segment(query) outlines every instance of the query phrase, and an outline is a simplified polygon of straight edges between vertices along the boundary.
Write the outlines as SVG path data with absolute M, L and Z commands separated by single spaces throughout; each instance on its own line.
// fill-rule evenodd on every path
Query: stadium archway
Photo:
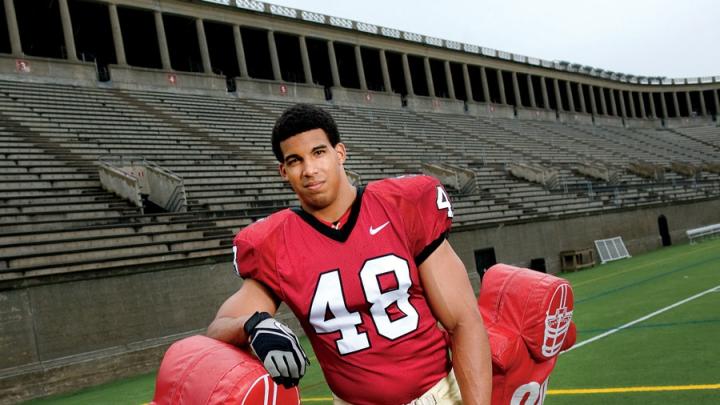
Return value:
M 658 225 L 660 234 L 662 241 L 662 246 L 671 246 L 672 244 L 671 237 L 669 231 L 668 223 L 667 218 L 663 215 L 658 216 Z
M 497 263 L 494 247 L 486 248 L 475 250 L 474 254 L 475 256 L 476 270 L 482 280 L 485 271 Z

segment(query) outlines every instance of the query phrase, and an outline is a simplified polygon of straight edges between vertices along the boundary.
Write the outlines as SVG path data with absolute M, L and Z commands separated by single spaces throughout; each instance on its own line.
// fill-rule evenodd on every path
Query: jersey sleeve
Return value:
M 236 274 L 244 279 L 249 278 L 256 278 L 254 277 L 258 272 L 259 268 L 254 247 L 250 241 L 241 233 L 236 236 L 233 242 L 233 263 Z
M 428 176 L 416 176 L 399 179 L 402 195 L 400 208 L 404 219 L 409 243 L 417 265 L 421 264 L 426 258 L 430 256 L 445 239 L 451 227 L 453 212 L 449 197 L 443 186 L 436 178 Z
M 258 228 L 263 228 L 252 225 L 239 233 L 235 238 L 233 242 L 233 263 L 236 274 L 244 279 L 250 278 L 263 284 L 276 294 L 277 298 L 284 299 L 278 278 L 276 264 L 274 242 L 273 234 L 262 234 Z

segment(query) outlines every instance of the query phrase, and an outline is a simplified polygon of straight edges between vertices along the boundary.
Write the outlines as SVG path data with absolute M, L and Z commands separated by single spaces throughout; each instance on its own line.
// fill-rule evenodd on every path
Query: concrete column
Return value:
M 496 73 L 501 99 L 501 104 L 505 105 L 509 104 L 507 102 L 507 97 L 505 93 L 505 89 L 504 82 L 501 70 L 497 70 Z
M 657 119 L 658 117 L 654 100 L 654 95 L 655 93 L 650 92 L 649 94 L 648 92 L 649 97 L 649 101 L 650 111 L 651 114 L 653 119 Z
M 669 118 L 666 100 L 665 98 L 665 94 L 664 93 L 660 93 L 661 95 L 661 106 L 662 110 L 663 118 Z
M 464 86 L 465 88 L 466 98 L 468 102 L 473 102 L 474 100 L 473 96 L 471 83 L 469 74 L 469 70 L 467 64 L 462 64 L 463 76 Z
M 213 74 L 212 68 L 207 41 L 205 33 L 203 20 L 197 17 L 196 22 L 196 28 L 200 50 L 201 58 L 203 66 L 204 73 L 209 74 Z
M 485 67 L 480 67 L 481 79 L 481 83 L 483 92 L 483 96 L 486 103 L 491 103 L 490 95 L 489 90 L 487 76 L 486 72 Z
M 434 80 L 433 82 L 432 72 L 429 59 L 428 57 L 424 57 L 424 67 L 428 91 L 430 97 L 436 97 L 434 86 Z
M 581 83 L 578 83 L 578 92 L 580 103 L 580 109 L 582 113 L 588 113 L 587 108 L 585 100 L 583 87 Z
M 542 77 L 540 77 L 541 89 L 542 96 L 544 109 L 550 110 L 549 98 L 546 81 L 546 78 Z
M 708 113 L 705 101 L 704 96 L 702 91 L 698 91 L 699 95 L 700 103 L 701 113 L 703 116 L 707 116 L 709 114 Z
M 644 119 L 647 118 L 647 111 L 645 107 L 644 99 L 642 91 L 637 93 L 638 97 L 640 110 L 640 117 Z
M 514 96 L 515 100 L 515 106 L 519 107 L 523 107 L 517 76 L 517 72 L 513 71 L 511 74 L 513 89 Z
M 598 114 L 597 105 L 595 95 L 595 90 L 594 86 L 590 85 L 588 86 L 589 94 L 591 111 L 590 111 L 592 115 L 597 116 Z
M 386 93 L 392 93 L 392 88 L 386 54 L 384 49 L 379 50 L 381 69 L 383 81 L 384 88 Z
M 527 86 L 529 95 L 530 104 L 532 108 L 537 108 L 537 105 L 535 97 L 533 84 L 532 81 L 532 76 L 528 74 L 529 75 L 526 75 L 527 82 Z
M 456 97 L 452 75 L 450 64 L 448 60 L 444 61 L 444 68 L 446 79 L 448 90 L 448 94 L 450 99 L 454 100 L 457 98 Z
M 693 108 L 693 107 L 689 91 L 687 91 L 686 90 L 685 95 L 687 106 L 688 112 L 688 116 L 692 116 Z
M 275 81 L 283 81 L 277 49 L 277 45 L 275 41 L 274 35 L 274 31 L 269 30 L 267 35 L 272 69 L 273 73 L 273 77 Z
M 614 89 L 609 89 L 610 99 L 611 103 L 610 104 L 611 108 L 611 112 L 613 116 L 619 116 L 618 112 L 617 103 L 615 95 L 616 94 Z
M 127 62 L 126 55 L 124 49 L 124 40 L 123 40 L 120 22 L 116 4 L 108 4 L 111 28 L 112 30 L 113 40 L 116 57 L 118 65 L 122 66 L 126 66 Z
M 245 55 L 241 32 L 239 25 L 233 25 L 233 30 L 236 53 L 239 69 L 241 79 L 242 78 L 248 78 L 249 76 Z
M 619 89 L 618 94 L 619 94 L 620 106 L 621 115 L 623 118 L 627 118 L 627 111 L 625 101 L 625 99 L 623 95 L 623 91 Z
M 410 96 L 415 96 L 412 80 L 409 64 L 408 55 L 404 53 L 402 55 L 402 60 L 403 72 L 406 86 L 407 94 Z
M 22 46 L 21 41 L 17 20 L 14 4 L 14 0 L 4 0 L 4 5 L 7 24 L 11 48 L 12 56 L 23 56 Z
M 608 112 L 608 107 L 605 94 L 604 88 L 599 88 L 598 90 L 600 95 L 600 99 L 602 112 L 603 115 L 609 115 Z
M 556 102 L 557 111 L 565 111 L 565 107 L 563 105 L 559 86 L 559 82 L 557 79 L 553 79 L 553 84 Z
M 306 84 L 313 84 L 314 82 L 310 63 L 309 54 L 308 50 L 305 36 L 300 35 L 299 38 L 300 49 L 304 75 Z
M 718 90 L 712 90 L 713 95 L 714 103 L 715 108 L 716 116 L 720 116 L 720 98 L 718 94 Z
M 334 47 L 334 41 L 328 41 L 328 52 L 331 70 L 331 74 L 333 83 L 333 87 L 343 88 L 340 81 L 339 71 Z
M 628 96 L 628 100 L 630 101 L 630 116 L 633 118 L 637 118 L 636 110 L 634 100 L 633 94 L 632 90 L 627 92 Z
M 680 117 L 681 116 L 679 107 L 679 103 L 677 95 L 677 94 L 678 93 L 673 91 L 672 95 L 674 107 L 675 109 L 676 117 Z
M 356 65 L 358 74 L 360 86 L 361 90 L 367 91 L 367 83 L 365 75 L 363 62 L 362 59 L 361 49 L 359 45 L 354 46 Z
M 570 112 L 576 112 L 574 98 L 572 92 L 571 83 L 568 81 L 566 81 L 566 91 L 569 105 L 568 108 Z
M 160 52 L 162 67 L 165 70 L 172 70 L 171 62 L 166 37 L 162 15 L 161 11 L 155 11 L 154 14 L 157 37 Z
M 67 59 L 71 61 L 78 61 L 78 60 L 74 38 L 71 18 L 68 5 L 67 0 L 60 0 L 58 2 L 63 30 L 64 41 L 67 53 Z

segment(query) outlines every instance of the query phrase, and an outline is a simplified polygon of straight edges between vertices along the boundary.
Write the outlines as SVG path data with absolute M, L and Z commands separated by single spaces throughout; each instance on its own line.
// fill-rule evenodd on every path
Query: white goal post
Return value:
M 613 238 L 598 240 L 594 241 L 597 250 L 602 264 L 607 262 L 631 257 L 624 244 L 622 238 L 618 236 Z

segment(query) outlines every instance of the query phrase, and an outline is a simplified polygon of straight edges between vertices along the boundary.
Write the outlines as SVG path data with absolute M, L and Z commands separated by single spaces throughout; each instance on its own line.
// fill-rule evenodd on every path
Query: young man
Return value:
M 327 111 L 302 103 L 286 110 L 277 121 L 271 137 L 281 176 L 290 183 L 300 202 L 301 208 L 283 210 L 240 231 L 234 242 L 236 272 L 245 279 L 242 287 L 223 304 L 208 330 L 208 336 L 241 346 L 248 343 L 278 383 L 296 385 L 306 369 L 306 358 L 292 331 L 272 318 L 281 301 L 286 303 L 299 320 L 310 341 L 337 403 L 362 405 L 424 403 L 457 404 L 490 404 L 491 362 L 487 336 L 465 268 L 446 239 L 453 213 L 447 194 L 438 181 L 425 175 L 375 181 L 364 187 L 353 187 L 345 175 L 346 148 L 340 141 L 337 126 Z

